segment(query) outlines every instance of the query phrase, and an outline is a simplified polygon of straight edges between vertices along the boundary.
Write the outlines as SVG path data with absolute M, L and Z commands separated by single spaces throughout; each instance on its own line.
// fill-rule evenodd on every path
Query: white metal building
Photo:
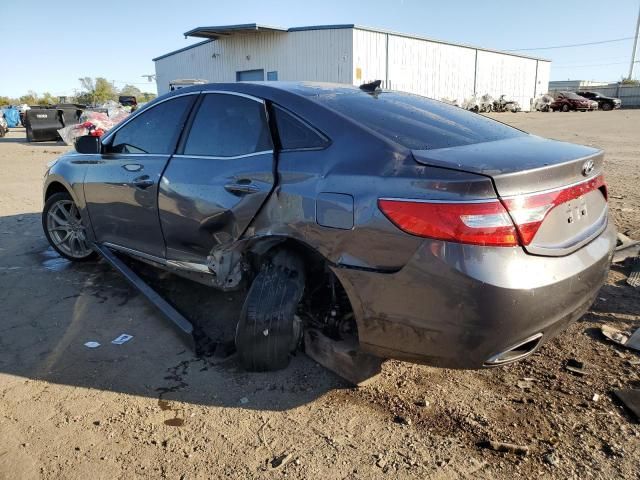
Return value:
M 199 27 L 184 33 L 185 37 L 206 38 L 201 42 L 154 58 L 158 93 L 166 93 L 169 89 L 169 83 L 176 79 L 187 78 L 203 79 L 212 82 L 226 82 L 248 80 L 324 81 L 359 85 L 365 82 L 381 79 L 385 88 L 410 92 L 437 99 L 455 99 L 460 102 L 474 94 L 482 95 L 487 93 L 495 97 L 504 94 L 518 101 L 524 110 L 529 109 L 531 99 L 548 91 L 550 61 L 523 55 L 446 42 L 354 25 L 335 25 L 300 27 L 286 29 L 255 24 L 227 26 Z

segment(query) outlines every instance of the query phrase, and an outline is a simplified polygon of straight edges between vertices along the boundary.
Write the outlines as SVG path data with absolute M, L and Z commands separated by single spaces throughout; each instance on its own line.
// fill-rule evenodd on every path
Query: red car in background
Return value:
M 552 111 L 560 111 L 564 112 L 573 111 L 582 111 L 597 110 L 598 106 L 597 102 L 587 99 L 572 92 L 560 91 L 562 92 L 553 92 L 550 94 L 554 97 L 554 101 L 551 103 L 550 107 Z

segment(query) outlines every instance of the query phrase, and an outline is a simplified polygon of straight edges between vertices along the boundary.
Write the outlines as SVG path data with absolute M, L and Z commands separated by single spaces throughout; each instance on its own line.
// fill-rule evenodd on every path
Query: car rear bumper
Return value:
M 606 230 L 589 244 L 566 257 L 546 257 L 529 255 L 520 248 L 483 247 L 430 240 L 425 240 L 408 264 L 396 273 L 383 273 L 343 268 L 334 269 L 346 290 L 355 313 L 361 348 L 376 355 L 449 368 L 482 368 L 492 357 L 541 333 L 539 343 L 543 343 L 584 314 L 593 302 L 607 275 L 616 241 L 616 233 L 611 221 Z

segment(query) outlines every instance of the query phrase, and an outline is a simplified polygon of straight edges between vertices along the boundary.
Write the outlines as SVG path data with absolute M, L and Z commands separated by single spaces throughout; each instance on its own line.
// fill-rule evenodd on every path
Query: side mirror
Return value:
M 88 135 L 84 135 L 77 138 L 75 142 L 75 148 L 78 153 L 83 154 L 97 154 L 101 153 L 101 144 L 100 137 L 92 136 Z

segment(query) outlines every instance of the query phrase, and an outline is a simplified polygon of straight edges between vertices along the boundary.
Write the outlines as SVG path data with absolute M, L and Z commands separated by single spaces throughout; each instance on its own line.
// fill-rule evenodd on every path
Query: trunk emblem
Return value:
M 582 172 L 583 176 L 587 176 L 592 173 L 595 167 L 593 160 L 588 160 L 583 164 L 582 168 Z

